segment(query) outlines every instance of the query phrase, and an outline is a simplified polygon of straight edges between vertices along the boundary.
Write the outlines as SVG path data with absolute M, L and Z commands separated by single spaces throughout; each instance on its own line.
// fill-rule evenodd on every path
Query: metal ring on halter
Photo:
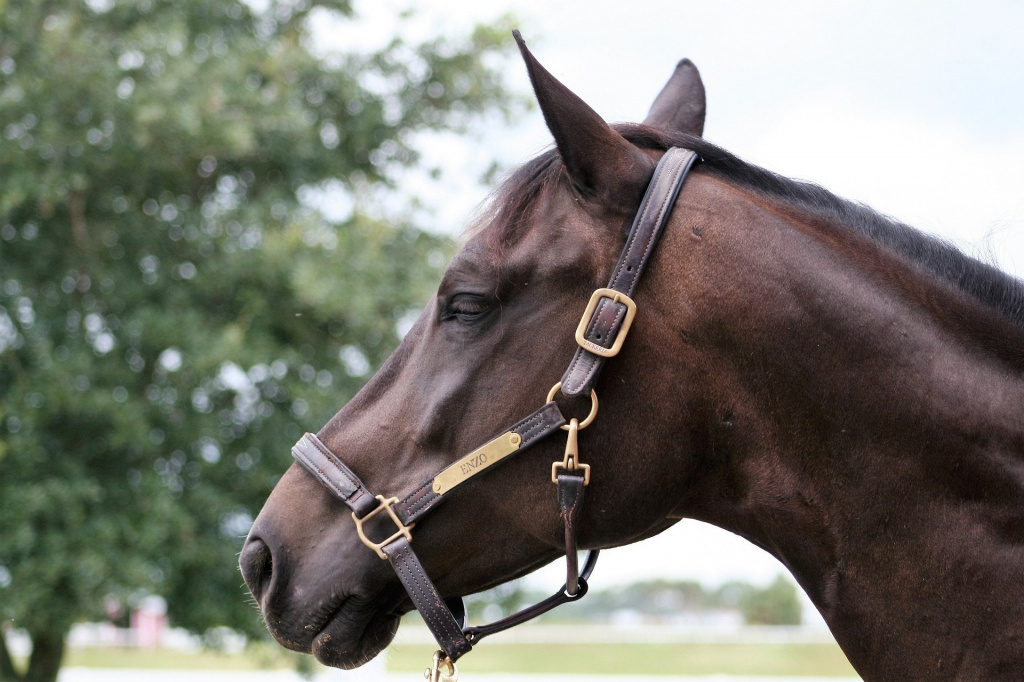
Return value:
M 578 423 L 578 429 L 582 430 L 591 424 L 597 415 L 599 405 L 597 396 L 595 390 L 591 389 L 590 396 L 592 402 L 590 411 L 586 418 Z M 561 388 L 563 382 L 559 381 L 550 389 L 545 402 L 548 403 L 553 402 L 555 396 Z M 560 428 L 565 431 L 569 431 L 569 425 L 562 425 Z

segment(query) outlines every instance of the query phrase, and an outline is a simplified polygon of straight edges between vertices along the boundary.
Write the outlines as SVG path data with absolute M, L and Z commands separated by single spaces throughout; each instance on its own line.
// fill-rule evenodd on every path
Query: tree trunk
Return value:
M 30 633 L 33 645 L 28 668 L 23 678 L 24 682 L 55 682 L 63 659 L 66 632 Z
M 15 670 L 13 662 L 6 644 L 4 632 L 0 628 L 0 682 L 21 682 L 22 676 Z

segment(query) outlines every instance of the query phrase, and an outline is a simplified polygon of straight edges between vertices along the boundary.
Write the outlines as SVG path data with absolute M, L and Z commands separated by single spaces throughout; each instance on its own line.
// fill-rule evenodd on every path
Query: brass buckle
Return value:
M 623 293 L 607 288 L 600 288 L 593 292 L 575 333 L 575 340 L 579 346 L 597 355 L 604 357 L 612 357 L 618 354 L 621 349 L 636 314 L 636 304 L 631 298 Z M 586 332 L 599 301 L 604 298 L 611 299 L 613 303 L 621 303 L 626 306 L 626 314 L 613 344 L 607 348 L 585 338 Z
M 364 544 L 375 551 L 381 559 L 389 559 L 382 549 L 386 545 L 400 537 L 404 537 L 411 542 L 412 538 L 410 531 L 416 524 L 404 525 L 394 510 L 392 506 L 400 501 L 397 497 L 385 498 L 381 495 L 377 495 L 376 499 L 380 502 L 379 506 L 360 519 L 353 511 L 352 516 L 355 523 L 358 536 Z M 365 522 L 379 514 L 382 510 L 386 511 L 399 530 L 380 543 L 375 543 L 365 535 L 363 528 Z
M 551 476 L 552 483 L 558 484 L 557 473 L 558 469 L 563 469 L 569 471 L 575 471 L 582 470 L 584 474 L 584 486 L 589 485 L 590 479 L 590 465 L 579 462 L 578 443 L 578 432 L 581 426 L 577 419 L 573 417 L 568 426 L 568 433 L 564 457 L 562 461 L 555 461 L 552 463 Z

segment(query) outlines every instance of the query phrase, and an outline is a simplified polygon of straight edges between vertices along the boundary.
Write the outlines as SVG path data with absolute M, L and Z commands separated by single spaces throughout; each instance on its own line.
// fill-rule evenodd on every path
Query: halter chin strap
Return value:
M 439 669 L 445 665 L 454 674 L 454 662 L 482 638 L 530 620 L 561 604 L 584 597 L 599 552 L 590 551 L 581 571 L 577 563 L 577 530 L 586 487 L 590 480 L 590 466 L 580 461 L 576 434 L 592 422 L 599 406 L 593 388 L 605 360 L 619 352 L 632 324 L 637 307 L 631 297 L 665 224 L 683 183 L 697 156 L 692 151 L 674 147 L 666 152 L 657 165 L 608 286 L 594 292 L 575 334 L 579 347 L 561 382 L 552 388 L 544 405 L 488 442 L 453 463 L 400 499 L 372 494 L 350 468 L 313 434 L 307 433 L 291 450 L 296 460 L 351 509 L 359 538 L 382 558 L 389 561 L 440 646 L 443 656 L 435 655 L 433 679 L 445 678 Z M 468 627 L 462 598 L 444 601 L 411 548 L 412 530 L 418 520 L 441 503 L 451 491 L 533 445 L 560 429 L 568 432 L 564 459 L 552 463 L 551 478 L 557 487 L 556 495 L 565 530 L 567 578 L 561 590 L 543 601 L 489 625 Z M 553 399 L 559 390 L 569 397 L 591 392 L 592 407 L 587 419 L 566 421 Z M 387 514 L 397 531 L 377 543 L 366 535 L 364 524 L 382 514 Z

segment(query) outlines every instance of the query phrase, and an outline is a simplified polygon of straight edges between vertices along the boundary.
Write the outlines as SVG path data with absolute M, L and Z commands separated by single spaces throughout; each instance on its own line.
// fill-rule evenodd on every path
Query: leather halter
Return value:
M 433 679 L 442 679 L 438 672 L 442 664 L 454 673 L 454 662 L 484 637 L 530 620 L 561 604 L 581 598 L 588 590 L 587 581 L 596 563 L 598 551 L 590 551 L 582 571 L 578 570 L 576 544 L 577 526 L 585 489 L 590 479 L 590 467 L 579 461 L 575 434 L 594 420 L 598 404 L 593 388 L 606 359 L 617 354 L 629 330 L 637 307 L 631 299 L 643 270 L 663 230 L 680 189 L 697 156 L 694 151 L 672 147 L 660 159 L 631 228 L 627 241 L 607 287 L 594 292 L 576 332 L 577 350 L 560 383 L 555 385 L 541 408 L 506 429 L 501 435 L 465 456 L 427 480 L 402 499 L 372 494 L 349 467 L 313 434 L 307 433 L 291 450 L 296 460 L 351 509 L 360 540 L 391 564 L 442 650 L 434 659 Z M 443 502 L 449 492 L 477 475 L 554 433 L 559 428 L 568 431 L 565 459 L 552 463 L 551 479 L 557 484 L 557 499 L 565 527 L 567 579 L 562 589 L 544 601 L 489 625 L 467 627 L 465 608 L 461 598 L 444 601 L 411 548 L 411 530 L 419 519 Z M 568 424 L 553 399 L 558 390 L 569 397 L 591 392 L 592 412 L 582 423 L 573 418 Z M 365 522 L 385 512 L 398 530 L 383 542 L 372 542 L 363 531 Z

